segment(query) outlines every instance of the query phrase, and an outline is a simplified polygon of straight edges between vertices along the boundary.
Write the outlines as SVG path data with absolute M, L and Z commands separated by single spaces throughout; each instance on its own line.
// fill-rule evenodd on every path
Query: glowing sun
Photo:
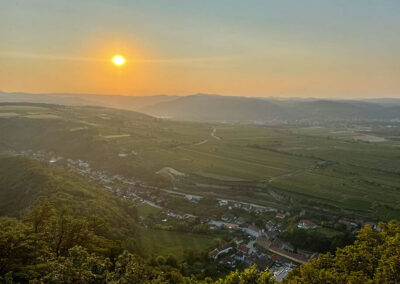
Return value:
M 121 56 L 119 55 L 115 55 L 117 56 L 114 56 L 112 60 L 114 64 L 120 66 L 124 64 L 125 63 L 125 59 Z

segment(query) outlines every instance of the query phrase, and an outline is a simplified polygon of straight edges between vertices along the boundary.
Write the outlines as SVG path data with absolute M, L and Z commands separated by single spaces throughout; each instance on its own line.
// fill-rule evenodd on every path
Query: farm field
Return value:
M 141 205 L 136 207 L 137 209 L 138 216 L 140 216 L 144 218 L 146 218 L 151 214 L 155 214 L 160 212 L 160 209 L 157 208 L 149 205 L 147 204 L 143 204 Z
M 149 256 L 156 256 L 161 255 L 166 257 L 170 254 L 175 255 L 179 260 L 183 258 L 185 251 L 206 251 L 212 248 L 212 242 L 214 238 L 210 236 L 190 233 L 171 231 L 160 230 L 154 229 L 143 229 L 139 231 L 140 238 L 139 242 Z
M 342 126 L 299 127 L 295 126 L 262 126 L 231 124 L 179 122 L 159 119 L 135 112 L 95 107 L 70 107 L 38 104 L 1 104 L 0 109 L 0 150 L 5 151 L 41 150 L 54 153 L 58 156 L 88 161 L 92 167 L 139 179 L 161 187 L 215 197 L 236 199 L 263 205 L 291 207 L 301 204 L 317 210 L 327 210 L 330 214 L 351 213 L 360 216 L 374 216 L 384 220 L 400 216 L 400 142 L 393 137 L 379 136 L 375 133 L 382 133 L 383 126 L 362 127 Z M 167 166 L 184 175 L 161 175 L 156 173 Z M 373 137 L 375 142 L 368 142 L 368 138 Z
M 156 257 L 159 255 L 166 257 L 170 254 L 175 255 L 178 259 L 182 259 L 186 251 L 206 251 L 211 248 L 215 237 L 208 235 L 192 233 L 172 231 L 139 227 L 137 227 L 139 238 L 139 244 L 146 252 L 147 256 L 152 256 Z M 147 204 L 137 205 L 137 212 L 139 217 L 147 219 L 151 213 L 155 217 L 161 210 Z

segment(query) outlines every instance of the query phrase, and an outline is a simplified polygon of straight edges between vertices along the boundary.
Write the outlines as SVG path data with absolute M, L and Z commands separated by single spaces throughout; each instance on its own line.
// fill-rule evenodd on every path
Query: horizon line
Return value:
M 35 92 L 15 91 L 4 91 L 0 90 L 0 94 L 14 94 L 37 95 L 78 95 L 101 96 L 111 96 L 134 97 L 153 97 L 158 96 L 181 97 L 186 97 L 199 95 L 210 96 L 235 97 L 241 98 L 256 99 L 308 99 L 331 100 L 368 100 L 375 99 L 379 100 L 390 99 L 396 99 L 400 100 L 400 96 L 398 97 L 350 97 L 352 98 L 337 97 L 333 98 L 333 97 L 299 96 L 262 96 L 231 95 L 212 93 L 202 93 L 202 92 L 186 94 L 162 94 L 140 95 L 118 94 L 86 93 L 73 93 L 65 92 L 67 93 L 59 92 L 49 92 L 39 93 Z

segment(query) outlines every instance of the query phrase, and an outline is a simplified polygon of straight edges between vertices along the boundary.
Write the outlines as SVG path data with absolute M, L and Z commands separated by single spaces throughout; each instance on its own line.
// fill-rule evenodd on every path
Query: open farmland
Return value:
M 134 177 L 154 185 L 179 191 L 225 198 L 238 199 L 259 204 L 289 207 L 304 206 L 317 210 L 324 210 L 331 214 L 338 214 L 343 211 L 363 216 L 376 216 L 382 220 L 400 216 L 400 142 L 390 139 L 375 142 L 361 141 L 351 138 L 364 135 L 363 129 L 340 127 L 275 127 L 223 124 L 177 122 L 159 119 L 133 112 L 94 107 L 69 107 L 49 105 L 5 104 L 0 107 L 0 146 L 3 151 L 41 150 L 54 153 L 58 156 L 88 161 L 94 168 L 102 169 L 111 173 Z M 156 173 L 167 166 L 185 175 L 162 175 Z

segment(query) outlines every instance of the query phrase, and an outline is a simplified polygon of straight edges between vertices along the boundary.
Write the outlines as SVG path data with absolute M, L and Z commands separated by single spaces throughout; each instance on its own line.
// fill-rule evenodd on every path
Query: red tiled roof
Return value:
M 266 249 L 267 249 L 271 246 L 271 242 L 269 241 L 264 237 L 259 237 L 258 239 L 257 237 L 256 243 L 262 247 Z
M 227 243 L 223 245 L 218 248 L 219 251 L 225 250 L 226 249 L 230 247 L 231 247 L 233 246 L 229 243 Z
M 256 232 L 259 232 L 261 230 L 257 227 L 252 225 L 250 225 L 249 224 L 248 229 L 252 230 Z
M 307 261 L 307 259 L 303 256 L 295 253 L 291 253 L 279 248 L 275 247 L 270 247 L 270 249 L 276 253 L 278 253 L 282 256 L 286 257 L 290 259 L 293 259 L 301 263 L 306 263 Z
M 282 256 L 276 254 L 272 254 L 271 257 L 274 261 L 280 261 L 282 258 Z
M 238 250 L 246 254 L 248 254 L 250 250 L 250 248 L 246 247 L 248 246 L 242 245 L 240 246 L 239 246 Z
M 316 224 L 309 220 L 308 220 L 302 219 L 304 220 L 300 220 L 299 224 L 303 224 L 309 227 L 312 227 L 317 226 Z
M 219 251 L 216 249 L 212 250 L 210 253 L 209 251 L 209 256 L 214 256 L 218 255 Z

